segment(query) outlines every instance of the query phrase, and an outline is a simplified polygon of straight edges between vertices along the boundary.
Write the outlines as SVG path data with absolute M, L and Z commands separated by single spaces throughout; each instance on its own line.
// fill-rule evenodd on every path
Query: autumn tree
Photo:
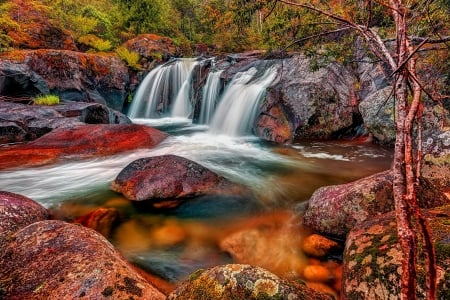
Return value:
M 250 13 L 260 11 L 263 5 L 269 7 L 284 5 L 297 8 L 308 14 L 314 14 L 317 18 L 307 26 L 318 25 L 319 30 L 296 40 L 293 44 L 326 37 L 337 33 L 356 34 L 364 39 L 366 45 L 370 52 L 380 60 L 384 67 L 386 76 L 393 86 L 393 92 L 395 99 L 395 113 L 396 137 L 393 166 L 394 181 L 393 186 L 398 238 L 403 254 L 401 281 L 401 299 L 416 299 L 417 255 L 419 241 L 423 241 L 427 262 L 427 299 L 436 299 L 436 273 L 435 256 L 429 228 L 426 220 L 421 213 L 417 199 L 417 189 L 419 182 L 421 158 L 421 125 L 420 118 L 423 107 L 422 101 L 426 97 L 437 100 L 436 94 L 426 89 L 420 78 L 420 52 L 428 50 L 444 50 L 448 54 L 448 44 L 441 47 L 429 47 L 447 42 L 449 4 L 448 0 L 412 0 L 408 1 L 398 0 L 338 0 L 320 1 L 260 0 L 249 8 L 247 3 L 246 12 L 242 20 L 248 22 Z M 268 13 L 274 12 L 273 7 Z

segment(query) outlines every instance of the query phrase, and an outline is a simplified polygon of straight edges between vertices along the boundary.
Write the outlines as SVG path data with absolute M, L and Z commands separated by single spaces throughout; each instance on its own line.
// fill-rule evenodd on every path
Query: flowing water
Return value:
M 129 113 L 135 123 L 155 127 L 169 133 L 170 137 L 153 149 L 139 150 L 109 157 L 93 159 L 35 168 L 0 171 L 0 190 L 15 192 L 32 198 L 51 210 L 56 218 L 72 220 L 99 207 L 114 207 L 121 212 L 122 218 L 109 240 L 129 259 L 149 271 L 173 282 L 183 279 L 196 270 L 233 261 L 224 251 L 231 242 L 230 236 L 245 243 L 248 236 L 258 236 L 256 247 L 251 245 L 247 262 L 260 265 L 278 274 L 297 276 L 306 259 L 299 251 L 299 240 L 308 230 L 301 227 L 300 217 L 293 213 L 295 206 L 305 202 L 317 187 L 348 182 L 389 168 L 392 157 L 391 151 L 372 145 L 349 141 L 331 142 L 306 142 L 290 145 L 276 145 L 264 142 L 249 134 L 248 119 L 252 119 L 265 89 L 276 76 L 276 69 L 270 68 L 256 77 L 256 69 L 251 69 L 237 74 L 225 89 L 210 126 L 195 124 L 188 118 L 150 118 L 162 100 L 153 101 L 152 97 L 167 88 L 160 86 L 156 87 L 154 81 L 170 76 L 168 68 L 174 68 L 168 65 L 157 68 L 149 74 L 138 91 L 141 100 L 135 102 Z M 121 170 L 135 159 L 166 154 L 175 154 L 192 160 L 231 180 L 245 185 L 256 194 L 254 201 L 243 202 L 235 199 L 198 199 L 184 202 L 177 208 L 161 210 L 143 205 L 136 205 L 108 189 L 111 183 Z M 180 65 L 195 64 L 195 61 L 183 61 Z M 254 256 L 258 253 L 264 253 L 263 258 Z M 207 115 L 212 115 L 213 110 L 208 109 Z M 238 238 L 241 232 L 246 238 Z

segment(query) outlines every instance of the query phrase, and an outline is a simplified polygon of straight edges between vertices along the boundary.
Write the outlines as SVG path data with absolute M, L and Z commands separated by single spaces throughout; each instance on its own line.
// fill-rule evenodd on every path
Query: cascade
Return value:
M 135 95 L 128 113 L 129 118 L 152 118 L 159 117 L 163 114 L 168 112 L 168 108 L 172 103 L 172 99 L 176 99 L 176 101 L 185 101 L 190 94 L 184 90 L 190 91 L 190 84 L 191 74 L 196 64 L 196 59 L 178 59 L 174 61 L 157 67 L 150 72 L 144 79 L 140 85 Z M 179 97 L 177 95 L 182 93 L 184 95 Z M 182 104 L 174 104 L 174 106 L 179 105 L 184 105 Z
M 244 72 L 238 72 L 233 78 L 227 87 L 213 116 L 210 126 L 210 133 L 220 133 L 232 136 L 237 136 L 249 134 L 254 123 L 258 109 L 259 103 L 264 94 L 266 89 L 277 76 L 277 66 L 272 66 L 265 71 L 263 75 L 255 79 L 258 72 L 256 68 L 253 67 Z
M 183 72 L 178 73 L 183 76 L 185 76 L 179 79 L 183 82 L 180 88 L 172 108 L 171 117 L 182 117 L 186 118 L 190 116 L 193 110 L 191 102 L 191 87 L 192 77 L 194 73 L 193 71 L 198 62 L 191 60 L 187 60 L 193 62 L 185 65 Z
M 206 83 L 204 87 L 199 118 L 198 122 L 201 124 L 207 124 L 211 121 L 221 88 L 220 81 L 220 77 L 223 71 L 223 70 L 209 72 Z

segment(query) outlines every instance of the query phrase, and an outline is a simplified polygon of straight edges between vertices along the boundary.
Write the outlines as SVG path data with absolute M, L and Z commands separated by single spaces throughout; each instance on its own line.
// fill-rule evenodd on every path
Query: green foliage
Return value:
M 10 17 L 9 12 L 11 8 L 11 7 L 10 3 L 0 3 L 0 15 L 2 16 L 0 19 L 0 52 L 7 50 L 12 46 L 12 40 L 7 34 L 9 31 L 18 29 L 19 28 L 19 24 Z
M 96 51 L 100 51 L 102 52 L 106 51 L 111 50 L 112 46 L 111 42 L 107 40 L 104 40 L 94 35 L 90 34 L 87 35 L 79 37 L 77 41 L 82 44 L 89 46 L 92 49 Z
M 36 105 L 55 105 L 59 104 L 60 100 L 59 96 L 57 95 L 40 95 L 34 98 L 33 99 L 33 103 Z
M 130 67 L 134 68 L 135 69 L 139 69 L 141 68 L 139 64 L 140 55 L 137 53 L 129 50 L 128 48 L 121 46 L 122 47 L 118 47 L 115 51 L 120 58 Z

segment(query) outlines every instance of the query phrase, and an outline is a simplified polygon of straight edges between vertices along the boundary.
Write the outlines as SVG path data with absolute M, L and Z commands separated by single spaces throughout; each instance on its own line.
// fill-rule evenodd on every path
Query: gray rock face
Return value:
M 310 60 L 300 55 L 296 55 L 283 61 L 278 80 L 273 86 L 269 88 L 259 116 L 256 132 L 263 138 L 274 141 L 282 141 L 306 138 L 315 138 L 328 139 L 356 125 L 355 115 L 357 111 L 353 88 L 354 79 L 345 68 L 334 64 L 316 71 L 310 71 Z M 286 133 L 290 129 L 291 135 L 288 139 Z
M 380 144 L 391 145 L 395 144 L 395 136 L 396 136 L 394 119 L 395 115 L 394 98 L 392 92 L 392 87 L 385 87 L 370 94 L 359 104 L 359 109 L 364 120 L 364 123 L 367 129 Z

